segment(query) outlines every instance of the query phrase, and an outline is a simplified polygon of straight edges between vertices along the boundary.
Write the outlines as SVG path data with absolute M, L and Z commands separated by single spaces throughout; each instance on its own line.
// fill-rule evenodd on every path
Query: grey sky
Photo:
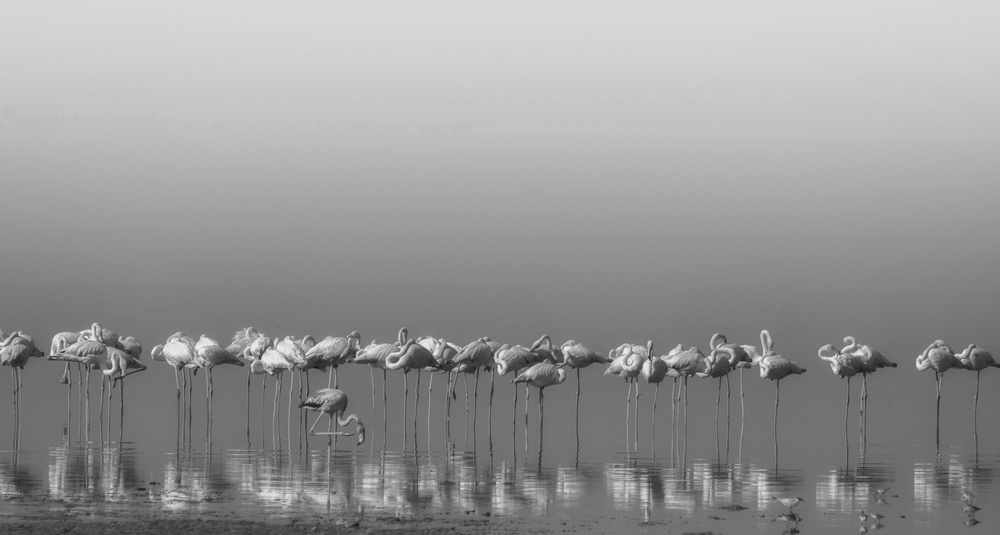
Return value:
M 949 335 L 995 344 L 1000 308 L 998 215 L 1000 8 L 993 2 L 799 3 L 464 3 L 174 3 L 150 6 L 121 1 L 89 5 L 30 2 L 5 5 L 1 19 L 0 170 L 10 188 L 0 220 L 0 241 L 6 245 L 0 326 L 48 335 L 98 320 L 156 341 L 179 329 L 224 336 L 243 325 L 317 335 L 361 329 L 365 339 L 391 337 L 400 326 L 466 341 L 482 334 L 524 343 L 545 331 L 560 339 L 576 337 L 603 351 L 627 339 L 704 345 L 713 331 L 735 332 L 747 344 L 765 326 L 803 352 L 853 331 L 902 352 Z

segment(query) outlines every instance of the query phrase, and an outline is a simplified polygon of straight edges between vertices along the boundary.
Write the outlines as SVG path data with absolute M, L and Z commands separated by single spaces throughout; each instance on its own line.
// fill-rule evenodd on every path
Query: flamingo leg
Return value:
M 480 367 L 477 367 L 475 371 L 474 396 L 473 419 L 473 437 L 474 441 L 473 448 L 474 452 L 476 447 L 475 440 L 476 442 L 476 437 L 475 433 L 477 429 L 478 405 L 478 387 L 480 372 Z
M 974 397 L 974 437 L 978 451 L 978 425 L 977 420 L 980 377 L 981 370 L 977 370 L 977 374 L 976 389 Z
M 727 372 L 726 376 L 727 394 L 727 431 L 726 435 L 727 441 L 727 459 L 728 457 L 730 440 L 731 418 L 731 383 L 730 376 Z
M 372 395 L 372 401 L 373 409 L 372 418 L 371 422 L 377 422 L 375 415 L 376 411 L 376 395 L 374 375 L 374 367 L 370 366 L 371 387 Z M 374 452 L 375 446 L 374 439 L 371 443 L 371 451 Z
M 387 433 L 387 391 L 386 386 L 387 370 L 383 368 L 383 453 L 386 449 Z
M 683 432 L 684 448 L 684 456 L 686 457 L 687 434 L 688 428 L 688 376 L 684 375 L 683 384 L 684 401 L 683 405 L 684 409 L 684 428 Z
M 289 449 L 291 449 L 291 439 L 290 435 L 291 423 L 291 415 L 292 397 L 294 390 L 295 368 L 289 370 L 290 377 L 286 417 L 287 434 L 289 445 Z M 301 378 L 300 380 L 300 391 L 301 389 Z
M 675 376 L 672 380 L 671 397 L 671 454 L 672 462 L 674 457 L 677 434 L 677 414 L 676 407 L 677 397 L 676 393 L 677 387 L 677 380 Z
M 629 421 L 631 413 L 631 384 L 627 377 L 625 381 L 627 385 L 626 402 L 625 436 L 626 442 L 626 455 L 628 456 L 631 454 L 629 436 L 629 429 L 630 431 Z
M 207 417 L 206 426 L 207 432 L 206 437 L 210 437 L 211 433 L 212 411 L 212 380 L 211 369 L 210 367 L 206 369 L 206 399 Z
M 419 411 L 419 397 L 421 377 L 421 371 L 418 367 L 416 374 L 417 374 L 417 381 L 415 391 L 414 423 L 413 425 L 414 431 L 414 452 L 416 452 L 418 448 L 417 419 L 417 415 Z
M 408 383 L 406 370 L 404 369 L 403 377 L 404 383 L 404 411 L 402 416 L 403 428 L 403 446 L 402 451 L 405 452 L 407 444 L 407 438 L 406 428 L 408 409 Z
M 656 383 L 653 405 L 652 409 L 651 428 L 651 433 L 652 437 L 651 444 L 651 456 L 655 459 L 656 431 L 656 419 L 655 414 L 657 405 L 658 393 L 660 383 Z
M 638 400 L 639 402 L 640 392 L 637 377 L 633 377 L 632 381 L 635 385 L 635 410 L 633 430 L 634 435 L 633 444 L 633 450 L 636 456 L 638 454 L 638 429 L 639 407 Z
M 262 377 L 262 390 L 260 411 L 259 416 L 261 432 L 262 445 L 262 449 L 265 448 L 263 441 L 264 441 L 264 432 L 263 419 L 266 395 L 266 382 L 267 376 L 265 373 Z
M 581 378 L 580 369 L 578 366 L 576 369 L 577 381 L 576 402 L 575 425 L 576 435 L 577 455 L 579 455 L 580 442 L 579 431 L 580 398 L 581 394 Z
M 777 429 L 777 420 L 778 408 L 780 392 L 780 379 L 776 381 L 776 395 L 775 399 L 774 422 L 774 434 L 775 456 L 775 466 L 777 467 L 778 452 Z
M 717 444 L 719 440 L 719 413 L 721 402 L 721 396 L 722 376 L 719 377 L 718 386 L 717 401 L 715 417 L 716 422 L 716 432 Z
M 845 440 L 848 435 L 848 429 L 849 425 L 848 420 L 849 416 L 850 394 L 850 384 L 851 378 L 849 375 L 847 378 L 847 395 L 845 411 Z
M 525 455 L 527 456 L 529 449 L 528 426 L 528 405 L 529 401 L 530 389 L 525 382 Z
M 488 434 L 490 446 L 490 451 L 492 455 L 492 407 L 494 395 L 495 381 L 495 377 L 496 372 L 495 370 L 495 366 L 490 368 L 491 382 L 490 389 L 490 393 L 488 415 Z
M 513 396 L 512 413 L 512 428 L 513 434 L 512 438 L 513 450 L 514 455 L 516 458 L 516 427 L 517 405 L 517 384 L 513 382 L 514 392 Z
M 742 460 L 742 448 L 744 435 L 745 423 L 745 406 L 744 399 L 743 376 L 743 368 L 740 368 L 740 390 L 741 412 L 740 446 L 739 451 L 739 456 Z
M 445 419 L 446 447 L 446 451 L 450 449 L 451 444 L 450 439 L 450 407 L 453 396 L 454 384 L 454 379 L 453 374 L 449 371 L 447 374 L 448 381 L 445 391 L 446 396 Z
M 86 379 L 86 389 L 87 393 L 85 399 L 86 423 L 86 436 L 89 441 L 91 425 L 90 424 L 90 412 L 89 408 L 90 386 L 89 387 L 91 373 L 88 368 Z
M 251 377 L 252 375 L 251 366 L 247 365 L 248 370 L 247 379 L 247 426 L 246 428 L 247 434 L 248 450 L 250 445 L 250 403 Z
M 120 411 L 120 426 L 119 441 L 119 445 L 121 445 L 123 437 L 124 419 L 125 404 L 124 401 L 124 380 L 119 380 L 120 398 L 120 402 L 121 406 Z
M 431 415 L 432 395 L 433 381 L 434 377 L 434 373 L 431 373 L 430 375 L 427 398 L 428 396 L 427 415 L 427 447 L 429 453 L 431 450 Z
M 942 374 L 935 371 L 936 388 L 937 392 L 936 413 L 936 444 L 939 452 L 940 440 L 940 411 L 941 389 Z
M 543 408 L 544 392 L 544 388 L 540 388 L 539 391 L 539 460 L 541 460 L 543 445 L 544 414 Z
M 468 380 L 468 373 L 463 375 L 465 395 L 465 431 L 464 444 L 467 449 L 468 443 L 469 421 L 469 403 Z

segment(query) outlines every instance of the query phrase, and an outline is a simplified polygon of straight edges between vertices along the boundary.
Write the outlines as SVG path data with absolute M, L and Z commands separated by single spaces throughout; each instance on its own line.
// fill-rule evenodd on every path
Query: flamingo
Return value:
M 348 404 L 348 398 L 343 391 L 331 388 L 324 388 L 316 391 L 299 404 L 299 408 L 304 408 L 308 410 L 316 410 L 321 413 L 309 430 L 309 435 L 328 435 L 351 436 L 357 433 L 358 439 L 357 445 L 361 445 L 365 440 L 365 429 L 363 424 L 356 414 L 351 414 L 345 420 L 343 416 Z M 356 422 L 356 429 L 355 433 L 338 431 L 319 432 L 313 431 L 322 418 L 322 414 L 327 414 L 332 421 L 336 415 L 337 424 L 343 427 L 348 425 L 352 422 Z
M 963 362 L 965 368 L 977 372 L 977 384 L 974 399 L 974 421 L 978 408 L 978 401 L 980 377 L 981 371 L 989 367 L 1000 367 L 1000 363 L 997 363 L 989 352 L 979 347 L 975 344 L 970 344 L 964 351 L 954 356 Z
M 70 345 L 78 341 L 80 337 L 80 333 L 67 331 L 58 333 L 53 336 L 50 348 L 50 354 L 57 354 Z M 63 384 L 70 385 L 70 362 L 66 361 L 64 373 L 59 382 Z M 81 383 L 82 381 L 82 370 L 79 375 Z M 4 337 L 1 329 L 0 331 L 0 337 Z
M 56 354 L 62 352 L 65 348 L 79 340 L 80 336 L 80 332 L 71 332 L 67 331 L 58 333 L 53 336 L 49 354 Z M 68 360 L 65 364 L 63 376 L 59 380 L 61 384 L 67 385 L 67 427 L 71 427 L 72 405 L 71 399 L 72 389 L 70 369 L 70 363 Z M 78 376 L 78 386 L 79 406 L 82 411 L 84 405 L 82 400 L 83 392 L 83 373 L 81 364 L 77 364 Z M 0 331 L 0 337 L 2 337 L 2 331 Z M 82 434 L 82 425 L 80 429 Z
M 624 378 L 628 386 L 626 398 L 626 443 L 628 451 L 628 437 L 631 388 L 636 378 L 641 372 L 643 364 L 650 356 L 652 347 L 651 339 L 645 347 L 639 345 L 626 343 L 613 350 L 609 354 L 610 364 L 603 375 L 618 375 Z M 638 445 L 638 434 L 637 430 L 638 420 L 638 401 L 639 393 L 637 383 L 635 398 L 636 405 L 635 414 L 634 445 L 633 450 L 637 453 Z
M 587 367 L 594 363 L 607 364 L 612 360 L 588 348 L 581 343 L 571 339 L 563 343 L 560 347 L 559 353 L 562 358 L 561 362 L 570 367 L 576 370 L 577 382 L 576 405 L 576 435 L 577 445 L 579 448 L 579 418 L 580 406 L 581 384 L 580 369 Z
M 250 326 L 235 333 L 231 342 L 226 348 L 228 352 L 241 358 L 248 362 L 260 357 L 263 352 L 263 348 L 258 340 L 264 336 L 255 328 Z M 251 378 L 253 371 L 248 368 L 247 377 L 247 435 L 248 447 L 250 440 L 250 402 Z M 251 346 L 257 343 L 256 352 L 251 351 Z
M 922 354 L 917 357 L 915 363 L 918 371 L 923 371 L 929 369 L 933 369 L 935 373 L 935 377 L 937 393 L 937 417 L 936 442 L 939 448 L 940 440 L 940 412 L 941 384 L 944 372 L 954 367 L 966 369 L 967 365 L 963 361 L 956 357 L 950 347 L 941 340 L 936 340 L 927 347 Z
M 719 408 L 721 401 L 721 386 L 723 378 L 728 378 L 728 375 L 733 368 L 731 363 L 740 361 L 734 348 L 720 345 L 711 350 L 710 354 L 703 360 L 705 367 L 704 371 L 696 372 L 697 377 L 718 378 L 718 388 L 716 412 L 716 420 L 717 442 L 718 444 L 718 424 Z M 729 400 L 727 396 L 727 414 L 729 411 Z
M 806 369 L 801 367 L 778 354 L 773 351 L 773 340 L 768 330 L 762 330 L 760 335 L 763 354 L 756 359 L 754 363 L 760 367 L 760 378 L 776 381 L 776 391 L 774 421 L 775 453 L 777 458 L 777 418 L 780 390 L 780 380 L 790 375 L 796 375 L 805 373 Z
M 305 355 L 307 359 L 319 356 L 322 366 L 331 369 L 328 379 L 328 388 L 337 388 L 336 374 L 339 366 L 348 362 L 348 360 L 355 356 L 359 348 L 360 340 L 360 335 L 358 331 L 353 331 L 346 337 L 338 337 L 328 336 L 307 351 Z
M 202 334 L 199 340 L 194 346 L 195 356 L 201 368 L 206 368 L 206 385 L 207 403 L 208 421 L 211 422 L 212 412 L 212 399 L 214 391 L 214 387 L 212 379 L 212 371 L 215 366 L 226 364 L 231 364 L 243 367 L 244 363 L 235 355 L 229 352 L 227 348 L 223 348 L 218 342 Z
M 866 420 L 867 398 L 867 375 L 876 371 L 877 369 L 887 367 L 897 367 L 897 364 L 892 362 L 875 349 L 867 345 L 858 344 L 856 340 L 853 336 L 847 336 L 842 340 L 848 345 L 841 349 L 841 353 L 846 354 L 850 354 L 861 359 L 862 363 L 862 370 L 861 368 L 862 379 L 861 408 L 860 406 L 862 437 L 863 441 L 866 441 Z
M 564 382 L 566 378 L 566 373 L 562 366 L 557 366 L 549 362 L 544 361 L 533 365 L 523 370 L 512 382 L 515 383 L 523 382 L 529 385 L 539 388 L 539 457 L 541 458 L 542 451 L 544 414 L 543 413 L 544 388 Z
M 650 384 L 655 384 L 656 386 L 652 411 L 652 417 L 651 430 L 652 438 L 651 451 L 653 456 L 655 456 L 655 451 L 656 433 L 655 429 L 656 425 L 656 419 L 655 412 L 657 407 L 658 391 L 660 384 L 668 375 L 672 371 L 663 359 L 653 356 L 652 351 L 652 347 L 649 347 L 650 354 L 648 359 L 643 362 L 641 373 L 644 379 Z
M 88 371 L 99 367 L 101 362 L 107 358 L 108 347 L 104 342 L 103 334 L 105 330 L 96 322 L 91 325 L 91 331 L 81 332 L 76 342 L 64 347 L 57 353 L 49 355 L 48 360 L 62 360 L 82 364 Z M 87 414 L 86 425 L 89 434 L 90 425 L 89 420 L 89 382 L 90 376 L 88 372 L 86 389 L 88 393 L 85 403 L 85 410 Z
M 536 354 L 529 349 L 519 345 L 512 346 L 509 344 L 503 344 L 496 352 L 494 356 L 497 375 L 504 376 L 509 373 L 514 373 L 516 378 L 517 373 L 521 370 L 539 362 Z M 514 387 L 513 406 L 513 415 L 512 428 L 516 439 L 516 425 L 517 383 L 512 383 Z M 527 432 L 525 438 L 527 450 Z
M 13 394 L 16 423 L 15 428 L 15 435 L 19 429 L 21 400 L 21 381 L 20 372 L 31 357 L 43 357 L 44 353 L 35 346 L 32 337 L 20 331 L 15 331 L 0 344 L 0 364 L 11 367 L 14 390 Z
M 683 390 L 684 402 L 684 437 L 686 445 L 687 436 L 688 410 L 687 396 L 688 386 L 688 378 L 699 373 L 704 373 L 708 368 L 704 355 L 698 348 L 693 346 L 685 350 L 679 345 L 675 351 L 671 351 L 664 359 L 670 369 L 674 369 L 681 381 L 681 389 Z M 680 392 L 678 392 L 678 401 L 680 397 Z
M 121 349 L 113 347 L 108 347 L 107 358 L 98 365 L 104 376 L 112 384 L 109 393 L 109 434 L 110 426 L 111 394 L 116 384 L 120 392 L 120 424 L 119 443 L 123 437 L 125 404 L 124 399 L 124 378 L 129 375 L 143 371 L 148 368 L 138 359 L 141 352 L 141 347 L 133 338 L 130 344 L 121 343 L 122 347 L 127 349 Z
M 184 335 L 181 331 L 168 338 L 166 344 L 155 346 L 151 352 L 152 360 L 163 361 L 175 368 L 175 382 L 178 399 L 181 395 L 181 388 L 178 373 L 182 370 L 188 370 L 197 368 L 196 355 L 194 348 L 195 342 Z
M 293 370 L 297 364 L 295 358 L 302 356 L 301 351 L 297 346 L 293 348 L 286 344 L 284 349 L 293 353 L 291 358 L 275 347 L 266 349 L 261 358 L 251 362 L 251 371 L 256 374 L 271 376 L 275 377 L 276 387 L 273 403 L 272 416 L 272 431 L 277 430 L 279 400 L 282 387 L 281 374 L 286 370 Z M 263 397 L 261 410 L 263 414 Z M 262 381 L 267 381 L 265 376 Z
M 445 400 L 446 404 L 445 419 L 446 443 L 450 443 L 450 406 L 454 395 L 453 370 L 456 366 L 454 359 L 461 350 L 458 346 L 443 339 L 436 339 L 432 337 L 421 337 L 425 340 L 417 342 L 428 348 L 428 338 L 431 342 L 429 347 L 436 364 L 427 369 L 432 372 L 442 372 L 447 373 L 448 382 L 445 391 Z M 428 402 L 428 444 L 430 444 L 430 418 L 431 406 Z M 431 396 L 434 375 L 432 373 L 428 389 L 428 396 Z
M 358 351 L 353 359 L 348 359 L 348 362 L 370 365 L 373 407 L 373 421 L 375 417 L 375 405 L 374 368 L 381 368 L 383 372 L 383 451 L 386 445 L 387 415 L 387 400 L 385 359 L 387 355 L 402 346 L 406 339 L 407 329 L 402 327 L 397 334 L 397 343 L 378 343 L 374 340 L 366 347 Z M 373 442 L 372 447 L 373 452 L 375 446 Z
M 434 372 L 439 371 L 448 371 L 451 365 L 450 360 L 457 352 L 452 353 L 449 346 L 445 340 L 436 338 L 432 336 L 422 336 L 416 339 L 416 343 L 428 350 L 430 352 L 433 362 L 424 368 L 429 374 L 427 413 L 427 437 L 428 451 L 431 451 L 431 422 L 432 396 L 434 376 Z M 414 415 L 416 419 L 416 409 Z
M 710 341 L 709 348 L 711 352 L 721 348 L 728 348 L 732 350 L 730 361 L 730 365 L 731 369 L 740 369 L 740 374 L 741 426 L 741 436 L 742 432 L 745 413 L 743 382 L 743 370 L 750 367 L 752 362 L 752 358 L 747 350 L 749 346 L 745 347 L 740 345 L 729 343 L 726 336 L 721 333 L 714 333 Z M 729 399 L 731 394 L 729 378 L 727 373 L 726 379 L 727 383 L 727 414 L 728 416 Z
M 432 354 L 426 347 L 416 343 L 414 339 L 409 339 L 398 349 L 386 355 L 385 366 L 387 370 L 403 369 L 404 389 L 404 441 L 404 452 L 406 442 L 405 419 L 407 412 L 408 384 L 406 378 L 409 371 L 414 368 L 417 372 L 416 399 L 414 413 L 414 429 L 415 449 L 417 444 L 416 427 L 417 423 L 416 416 L 419 404 L 420 369 L 437 364 Z
M 852 354 L 845 354 L 839 351 L 831 344 L 827 344 L 818 349 L 817 355 L 823 360 L 829 363 L 832 372 L 842 378 L 847 378 L 847 393 L 845 415 L 845 434 L 848 424 L 850 392 L 850 378 L 862 372 L 863 364 L 863 359 Z M 825 355 L 831 351 L 832 355 Z
M 287 431 L 290 441 L 291 416 L 292 396 L 295 376 L 294 371 L 304 369 L 310 365 L 306 356 L 306 350 L 300 342 L 293 336 L 289 335 L 275 342 L 274 349 L 285 358 L 287 365 L 280 368 L 290 370 L 289 375 L 290 381 L 287 408 L 286 422 L 288 427 Z M 283 387 L 282 382 L 282 374 L 275 376 L 279 393 Z
M 457 370 L 467 373 L 475 373 L 476 377 L 474 389 L 473 430 L 477 429 L 478 401 L 478 393 L 479 371 L 481 367 L 491 371 L 490 365 L 493 358 L 493 350 L 489 343 L 490 341 L 488 337 L 482 337 L 468 344 L 460 350 L 454 359 Z M 491 373 L 491 386 L 494 380 L 494 375 Z

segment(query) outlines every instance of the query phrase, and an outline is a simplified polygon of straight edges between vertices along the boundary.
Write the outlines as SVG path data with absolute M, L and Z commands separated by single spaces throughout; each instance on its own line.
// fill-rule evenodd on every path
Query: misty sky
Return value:
M 973 341 L 999 352 L 1000 178 L 1000 6 L 993 2 L 722 2 L 550 2 L 172 3 L 163 4 L 14 2 L 0 9 L 0 174 L 3 184 L 0 329 L 22 329 L 46 341 L 57 331 L 83 329 L 96 319 L 151 346 L 178 330 L 224 339 L 246 324 L 279 334 L 341 334 L 360 329 L 363 340 L 392 338 L 400 326 L 463 343 L 481 335 L 527 344 L 546 331 L 559 341 L 574 337 L 603 352 L 627 340 L 704 346 L 716 330 L 741 343 L 755 343 L 759 329 L 770 328 L 779 349 L 813 356 L 815 348 L 851 333 L 901 358 L 914 356 L 936 337 L 960 346 Z

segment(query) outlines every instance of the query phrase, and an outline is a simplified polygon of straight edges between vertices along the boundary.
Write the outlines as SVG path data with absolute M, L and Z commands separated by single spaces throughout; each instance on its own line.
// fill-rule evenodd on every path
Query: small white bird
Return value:
M 789 508 L 790 513 L 793 508 L 804 501 L 801 497 L 785 498 L 779 498 L 772 495 L 771 499 L 777 501 Z

